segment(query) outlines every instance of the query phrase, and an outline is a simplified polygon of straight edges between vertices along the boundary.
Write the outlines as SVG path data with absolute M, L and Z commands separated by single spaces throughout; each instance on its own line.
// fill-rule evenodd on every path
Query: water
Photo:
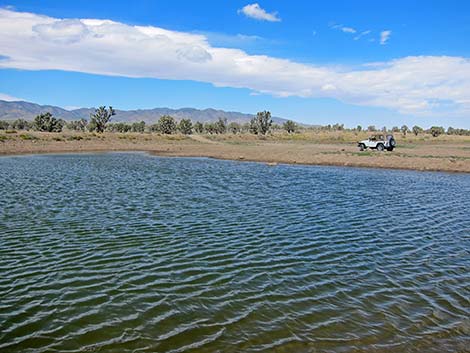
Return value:
M 468 352 L 470 341 L 470 175 L 326 167 L 280 166 L 201 159 L 160 158 L 142 154 L 108 154 L 0 157 L 0 352 L 456 352 Z

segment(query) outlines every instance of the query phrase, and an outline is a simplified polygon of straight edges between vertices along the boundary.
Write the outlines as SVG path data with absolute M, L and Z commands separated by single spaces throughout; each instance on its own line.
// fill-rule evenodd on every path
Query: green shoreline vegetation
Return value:
M 214 122 L 194 122 L 189 119 L 182 119 L 178 121 L 170 115 L 162 115 L 156 124 L 148 124 L 144 121 L 128 123 L 124 122 L 110 122 L 116 111 L 111 107 L 100 106 L 91 116 L 89 120 L 83 118 L 79 120 L 69 121 L 58 119 L 48 112 L 38 115 L 32 122 L 24 119 L 18 119 L 10 121 L 0 120 L 0 129 L 9 134 L 19 131 L 61 132 L 65 130 L 80 132 L 90 132 L 101 133 L 105 132 L 126 133 L 158 133 L 166 135 L 170 135 L 179 133 L 184 135 L 197 134 L 215 135 L 228 134 L 249 134 L 264 136 L 274 132 L 286 132 L 290 134 L 299 134 L 310 131 L 317 132 L 341 132 L 359 134 L 365 132 L 370 133 L 379 132 L 400 134 L 405 137 L 410 134 L 416 136 L 429 135 L 433 137 L 438 137 L 442 135 L 457 136 L 470 136 L 470 129 L 448 127 L 447 130 L 440 126 L 433 126 L 426 129 L 416 125 L 411 128 L 405 125 L 400 127 L 395 126 L 391 128 L 383 127 L 379 129 L 373 125 L 364 128 L 359 125 L 354 128 L 347 128 L 342 124 L 337 123 L 333 125 L 319 126 L 305 126 L 298 124 L 291 120 L 285 121 L 282 125 L 273 123 L 269 111 L 258 112 L 249 123 L 228 122 L 221 118 Z M 1 140 L 6 141 L 5 136 Z

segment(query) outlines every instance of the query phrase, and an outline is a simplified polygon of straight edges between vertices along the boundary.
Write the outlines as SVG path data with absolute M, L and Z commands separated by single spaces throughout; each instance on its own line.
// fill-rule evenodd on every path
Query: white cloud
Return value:
M 242 9 L 238 10 L 238 13 L 243 13 L 245 16 L 258 20 L 273 22 L 280 22 L 281 20 L 276 12 L 270 13 L 267 12 L 267 11 L 260 7 L 261 6 L 257 3 L 252 3 L 254 4 L 249 4 L 243 7 Z
M 0 93 L 0 100 L 7 101 L 12 101 L 10 102 L 17 101 L 24 101 L 24 99 L 12 96 L 8 94 L 2 93 Z
M 329 25 L 331 28 L 339 30 L 345 33 L 353 34 L 357 32 L 357 31 L 355 28 L 342 25 L 343 24 L 335 24 L 333 23 Z
M 380 43 L 381 45 L 385 45 L 387 41 L 388 41 L 390 37 L 392 32 L 389 30 L 385 30 L 380 33 Z
M 371 33 L 371 30 L 365 30 L 367 31 L 363 31 L 356 36 L 355 35 L 354 40 L 358 40 L 363 37 L 366 36 Z
M 250 55 L 240 49 L 216 47 L 212 46 L 205 35 L 172 31 L 150 26 L 132 26 L 108 20 L 81 19 L 63 20 L 34 14 L 0 10 L 0 68 L 12 68 L 30 70 L 62 70 L 107 75 L 207 82 L 220 87 L 248 88 L 253 92 L 283 97 L 292 96 L 319 98 L 330 97 L 351 104 L 389 108 L 407 114 L 419 115 L 462 116 L 470 113 L 470 59 L 461 57 L 439 56 L 418 56 L 401 58 L 382 63 L 365 64 L 358 67 L 336 67 L 301 63 L 262 55 Z
M 355 29 L 351 27 L 342 27 L 341 30 L 346 33 L 355 33 L 357 32 L 356 29 Z

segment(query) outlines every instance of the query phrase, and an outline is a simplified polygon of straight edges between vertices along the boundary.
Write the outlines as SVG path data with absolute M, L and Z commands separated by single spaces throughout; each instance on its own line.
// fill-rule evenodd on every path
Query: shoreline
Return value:
M 470 173 L 470 140 L 442 141 L 433 140 L 422 142 L 412 140 L 398 141 L 398 148 L 392 152 L 358 151 L 354 142 L 324 141 L 284 139 L 278 136 L 261 139 L 255 139 L 249 136 L 209 136 L 197 135 L 193 136 L 175 135 L 168 136 L 152 134 L 122 134 L 110 133 L 101 135 L 81 134 L 61 134 L 28 132 L 32 139 L 22 139 L 20 135 L 14 136 L 8 135 L 6 140 L 0 140 L 0 156 L 70 153 L 142 152 L 165 157 L 203 157 L 224 160 L 257 162 L 272 165 L 280 164 L 293 165 L 351 167 L 459 173 Z
M 434 172 L 454 174 L 470 174 L 470 171 L 462 170 L 442 169 L 438 168 L 434 169 L 426 168 L 427 169 L 417 168 L 398 167 L 386 166 L 375 166 L 367 163 L 361 164 L 356 163 L 352 164 L 347 163 L 327 162 L 314 163 L 291 161 L 278 161 L 257 159 L 235 158 L 230 158 L 215 156 L 196 155 L 171 153 L 162 153 L 157 151 L 136 149 L 134 150 L 116 150 L 112 149 L 104 150 L 100 149 L 98 150 L 79 150 L 75 151 L 71 150 L 37 151 L 31 152 L 22 152 L 4 153 L 0 152 L 0 158 L 5 157 L 25 156 L 44 155 L 62 155 L 85 154 L 129 153 L 143 153 L 152 156 L 170 158 L 201 158 L 227 161 L 257 163 L 264 164 L 268 166 L 275 167 L 279 165 L 296 166 L 340 167 L 345 168 L 357 168 L 366 169 L 389 170 L 425 172 Z

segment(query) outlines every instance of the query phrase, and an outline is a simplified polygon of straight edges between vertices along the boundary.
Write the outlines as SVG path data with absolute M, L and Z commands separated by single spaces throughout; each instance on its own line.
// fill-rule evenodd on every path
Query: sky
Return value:
M 470 128 L 470 2 L 457 0 L 397 1 L 243 1 L 179 1 L 103 1 L 84 0 L 64 1 L 38 0 L 0 1 L 0 99 L 29 101 L 41 104 L 57 105 L 69 109 L 109 104 L 118 109 L 139 109 L 159 107 L 182 108 L 212 108 L 250 113 L 268 109 L 274 115 L 309 124 L 329 124 L 340 123 L 353 127 L 359 124 L 365 126 L 437 125 Z

